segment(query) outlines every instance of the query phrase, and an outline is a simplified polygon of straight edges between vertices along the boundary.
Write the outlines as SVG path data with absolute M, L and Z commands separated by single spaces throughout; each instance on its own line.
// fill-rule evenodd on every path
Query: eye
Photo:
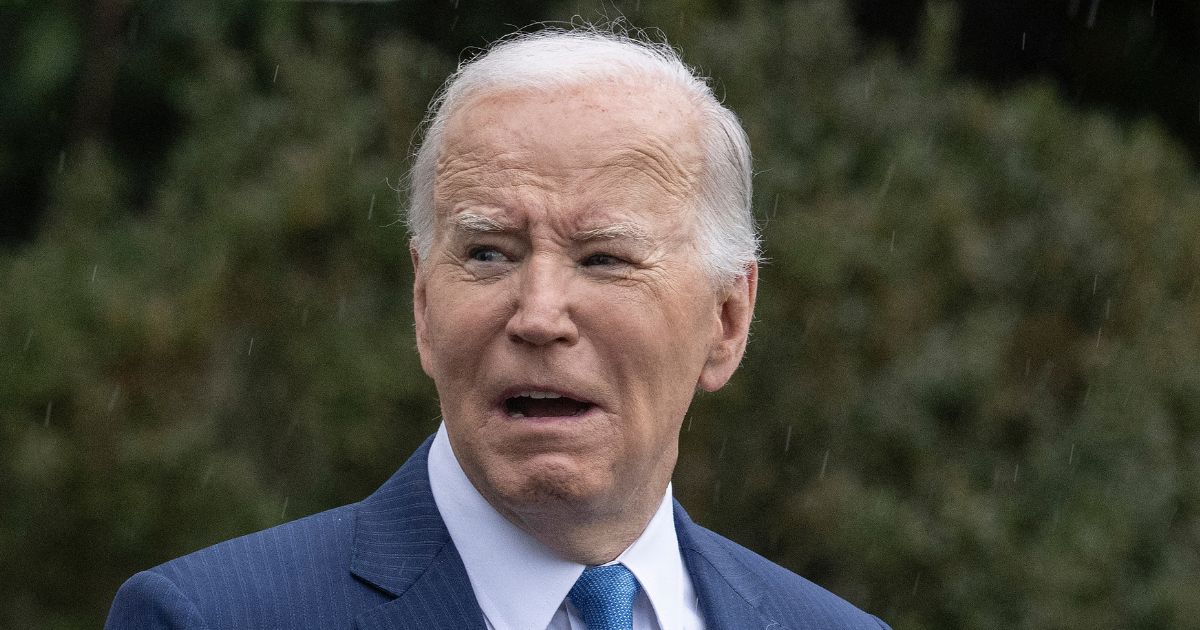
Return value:
M 581 262 L 582 266 L 613 266 L 623 264 L 625 261 L 613 255 L 605 253 L 596 253 L 588 256 Z
M 468 254 L 469 259 L 478 262 L 493 263 L 504 262 L 508 260 L 506 256 L 498 250 L 492 247 L 482 246 L 471 248 Z

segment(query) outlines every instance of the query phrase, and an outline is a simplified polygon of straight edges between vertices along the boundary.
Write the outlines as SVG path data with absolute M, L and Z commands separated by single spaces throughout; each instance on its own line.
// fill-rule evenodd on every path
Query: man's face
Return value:
M 414 295 L 418 345 L 424 370 L 434 379 L 452 447 L 469 478 L 491 504 L 510 517 L 569 508 L 575 513 L 607 515 L 658 502 L 676 464 L 678 431 L 696 388 L 719 389 L 740 361 L 753 294 L 753 274 L 730 291 L 716 291 L 705 272 L 694 238 L 694 193 L 702 163 L 695 109 L 679 94 L 605 83 L 546 93 L 501 92 L 476 98 L 453 115 L 447 125 L 435 182 L 436 235 L 430 254 L 418 264 Z

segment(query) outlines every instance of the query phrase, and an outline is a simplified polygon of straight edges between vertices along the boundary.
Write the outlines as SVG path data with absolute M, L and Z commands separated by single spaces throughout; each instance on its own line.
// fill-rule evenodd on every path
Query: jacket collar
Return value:
M 474 596 L 466 571 L 435 504 L 428 480 L 427 457 L 432 438 L 420 446 L 404 465 L 377 491 L 362 502 L 357 509 L 350 569 L 352 574 L 397 598 L 358 616 L 357 622 L 362 630 L 390 629 L 484 628 L 483 615 Z
M 771 612 L 772 605 L 767 595 L 772 591 L 760 575 L 752 571 L 731 554 L 723 539 L 694 523 L 676 500 L 674 507 L 677 536 L 683 557 L 694 586 L 708 630 L 730 630 L 753 627 L 788 630 Z
M 482 613 L 475 598 L 466 570 L 434 501 L 428 478 L 428 455 L 432 438 L 426 440 L 384 485 L 358 505 L 350 570 L 354 575 L 397 598 L 357 617 L 361 630 L 392 629 L 485 628 Z M 754 627 L 787 630 L 770 614 L 769 586 L 730 553 L 718 537 L 693 522 L 677 501 L 673 504 L 678 543 L 701 605 L 708 630 L 721 630 Z

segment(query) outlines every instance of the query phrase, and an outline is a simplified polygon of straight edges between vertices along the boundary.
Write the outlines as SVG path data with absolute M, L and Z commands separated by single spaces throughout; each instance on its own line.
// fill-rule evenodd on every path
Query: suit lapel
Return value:
M 393 629 L 484 628 L 483 616 L 475 598 L 464 566 L 434 502 L 428 479 L 427 459 L 431 438 L 425 442 L 383 486 L 360 504 L 356 516 L 351 573 L 397 598 L 360 615 L 357 620 L 362 630 Z
M 686 567 L 692 580 L 708 630 L 735 630 L 747 628 L 768 628 L 772 630 L 787 630 L 785 626 L 776 620 L 765 610 L 769 588 L 758 575 L 752 572 L 733 556 L 711 533 L 692 522 L 679 503 L 675 501 L 674 510 L 677 536 Z
M 485 629 L 484 621 L 463 564 L 435 505 L 429 483 L 427 460 L 431 437 L 382 487 L 360 504 L 356 517 L 351 572 L 359 578 L 396 598 L 364 613 L 356 619 L 361 630 L 406 629 Z M 696 591 L 708 630 L 736 630 L 749 627 L 788 630 L 770 615 L 769 588 L 758 575 L 745 568 L 714 535 L 692 522 L 677 501 L 674 506 L 676 532 L 684 561 Z

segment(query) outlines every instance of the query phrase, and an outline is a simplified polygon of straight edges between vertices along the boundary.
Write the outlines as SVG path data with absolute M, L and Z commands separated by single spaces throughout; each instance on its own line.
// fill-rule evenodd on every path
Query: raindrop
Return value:
M 1094 296 L 1096 294 L 1098 285 L 1098 273 L 1094 275 L 1092 291 L 1092 295 Z
M 94 264 L 91 276 L 90 283 L 94 284 L 94 283 L 96 279 L 98 268 L 98 264 Z
M 1095 345 L 1095 349 L 1098 351 L 1100 346 L 1102 333 L 1102 326 L 1099 326 L 1097 332 Z
M 921 573 L 917 572 L 912 589 L 912 595 L 915 596 L 918 590 L 921 578 Z
M 892 230 L 890 239 L 889 248 L 889 253 L 893 253 L 895 248 L 895 240 L 896 234 L 895 230 Z
M 1152 0 L 1150 12 L 1151 17 L 1155 17 L 1156 4 L 1156 0 Z
M 1021 45 L 1021 49 L 1023 52 L 1026 48 L 1027 36 L 1027 32 L 1022 32 Z
M 1087 28 L 1091 29 L 1094 27 L 1100 2 L 1100 0 L 1092 0 L 1092 3 L 1089 12 L 1087 20 Z
M 892 161 L 889 165 L 877 196 L 875 204 L 877 208 L 882 202 L 882 201 L 889 189 L 895 172 L 896 162 Z
M 251 337 L 249 341 L 248 351 L 247 352 L 247 356 L 250 356 L 253 350 L 255 339 L 254 337 Z
M 278 63 L 275 67 L 272 79 L 272 80 L 273 85 L 276 81 L 278 76 L 279 70 L 279 65 Z
M 214 468 L 214 464 L 210 463 L 206 468 L 202 476 L 200 483 L 201 487 L 207 486 L 212 476 Z
M 720 495 L 721 483 L 718 479 L 714 484 L 713 497 L 712 501 L 715 506 L 719 501 Z
M 119 395 L 120 389 L 120 385 L 115 386 L 107 406 L 107 412 L 110 413 L 114 410 Z
M 1073 463 L 1075 449 L 1075 445 L 1073 442 L 1071 445 L 1068 462 L 1068 466 L 1071 466 Z
M 27 334 L 22 349 L 23 354 L 30 346 L 33 334 L 33 329 L 31 328 Z
M 830 451 L 831 450 L 827 449 L 824 454 L 822 463 L 819 475 L 819 479 L 823 479 L 825 476 L 829 459 Z
M 686 427 L 685 432 L 690 432 L 692 425 L 692 423 L 694 418 L 693 416 L 689 416 L 688 418 L 688 422 Z
M 44 419 L 43 426 L 48 428 L 50 420 L 52 413 L 53 401 L 49 401 L 47 404 Z
M 368 217 L 368 221 L 372 220 L 373 214 L 373 209 L 375 204 L 376 196 L 375 194 L 372 194 L 369 208 Z
M 286 512 L 288 505 L 290 497 L 285 496 L 282 507 L 280 515 L 280 519 L 282 520 L 286 518 Z
M 1014 485 L 1018 481 L 1020 469 L 1019 463 L 1014 465 L 1013 480 Z
M 785 454 L 790 448 L 790 443 L 792 431 L 792 427 L 793 426 L 789 425 L 786 432 L 784 450 Z

